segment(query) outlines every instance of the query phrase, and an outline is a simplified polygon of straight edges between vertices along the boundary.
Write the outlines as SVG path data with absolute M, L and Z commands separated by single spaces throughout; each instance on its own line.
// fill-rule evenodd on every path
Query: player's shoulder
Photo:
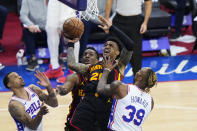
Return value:
M 11 109 L 22 108 L 23 106 L 19 101 L 15 100 L 11 100 L 8 105 L 8 109 L 10 112 Z
M 36 90 L 40 90 L 40 88 L 34 84 L 31 84 L 25 88 L 28 89 L 31 91 L 35 92 Z
M 130 83 L 131 84 L 127 84 L 128 88 L 131 89 L 138 89 L 136 86 Z
M 15 100 L 11 100 L 8 105 L 8 107 L 12 107 L 17 105 L 18 103 L 19 105 L 19 102 Z

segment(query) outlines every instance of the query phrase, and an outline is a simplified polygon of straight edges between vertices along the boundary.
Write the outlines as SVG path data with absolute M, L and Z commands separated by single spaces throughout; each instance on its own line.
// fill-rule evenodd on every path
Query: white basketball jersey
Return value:
M 145 119 L 151 111 L 152 98 L 151 95 L 141 90 L 141 89 L 134 85 L 128 85 L 128 91 L 127 95 L 123 98 L 118 100 L 116 99 L 114 99 L 113 104 L 111 111 L 108 127 L 109 128 L 114 131 L 141 131 L 142 129 L 141 125 Z
M 26 92 L 28 93 L 29 99 L 30 100 L 26 100 L 16 97 L 17 96 L 12 96 L 11 100 L 15 100 L 18 101 L 24 105 L 26 112 L 30 115 L 32 119 L 35 118 L 35 117 L 39 111 L 40 109 L 41 103 L 39 99 L 39 98 L 35 92 L 34 92 L 29 88 L 25 88 Z M 42 120 L 38 127 L 37 130 L 33 130 L 25 126 L 25 125 L 14 118 L 13 118 L 15 121 L 17 128 L 18 131 L 42 131 Z

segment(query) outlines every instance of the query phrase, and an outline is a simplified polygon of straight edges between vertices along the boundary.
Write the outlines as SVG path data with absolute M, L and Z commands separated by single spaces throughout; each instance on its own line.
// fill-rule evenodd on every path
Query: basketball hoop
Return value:
M 81 11 L 80 14 L 79 13 L 81 19 L 85 19 L 86 21 L 90 21 L 88 20 L 93 21 L 97 21 L 99 13 L 99 11 L 97 7 L 97 0 L 87 0 L 87 7 L 85 11 Z
M 98 22 L 98 17 L 99 11 L 97 7 L 97 0 L 58 0 L 61 2 L 65 4 L 78 11 L 79 11 L 79 18 L 84 19 L 88 21 L 90 20 L 90 21 L 94 22 Z

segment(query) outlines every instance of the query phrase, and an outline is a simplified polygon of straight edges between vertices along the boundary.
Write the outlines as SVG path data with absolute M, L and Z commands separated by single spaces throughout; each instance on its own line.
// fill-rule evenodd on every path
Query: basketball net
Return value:
M 81 11 L 80 14 L 79 13 L 81 19 L 85 19 L 86 21 L 90 21 L 88 20 L 95 22 L 93 21 L 97 21 L 99 13 L 99 11 L 97 7 L 97 0 L 87 0 L 87 7 L 85 11 Z

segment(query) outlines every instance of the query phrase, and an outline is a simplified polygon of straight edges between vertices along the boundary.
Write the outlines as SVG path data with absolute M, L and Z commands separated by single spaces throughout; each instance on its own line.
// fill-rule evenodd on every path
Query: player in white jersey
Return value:
M 39 80 L 38 84 L 41 86 L 45 87 L 47 90 L 48 94 L 46 94 L 37 86 L 32 84 L 27 87 L 24 88 L 25 84 L 24 81 L 21 76 L 20 76 L 15 72 L 11 72 L 9 73 L 5 76 L 3 81 L 6 88 L 10 89 L 13 93 L 13 94 L 8 106 L 8 109 L 11 115 L 15 121 L 17 126 L 17 130 L 20 131 L 42 131 L 42 116 L 48 113 L 48 109 L 47 108 L 42 102 L 46 103 L 50 106 L 54 107 L 58 106 L 58 104 L 56 96 L 48 78 L 47 77 L 44 73 L 38 71 L 35 75 L 38 79 Z
M 150 68 L 143 68 L 136 73 L 134 80 L 134 85 L 129 84 L 125 84 L 120 81 L 116 80 L 111 84 L 106 84 L 107 82 L 107 78 L 110 71 L 114 68 L 113 63 L 112 63 L 110 58 L 104 58 L 103 64 L 105 68 L 101 78 L 97 87 L 97 93 L 109 96 L 113 96 L 114 98 L 113 106 L 112 107 L 109 121 L 108 126 L 109 129 L 115 131 L 141 131 L 142 129 L 141 125 L 145 119 L 149 114 L 153 108 L 154 104 L 154 102 L 150 94 L 149 95 L 150 88 L 151 88 L 155 85 L 157 81 L 157 77 L 155 72 Z

